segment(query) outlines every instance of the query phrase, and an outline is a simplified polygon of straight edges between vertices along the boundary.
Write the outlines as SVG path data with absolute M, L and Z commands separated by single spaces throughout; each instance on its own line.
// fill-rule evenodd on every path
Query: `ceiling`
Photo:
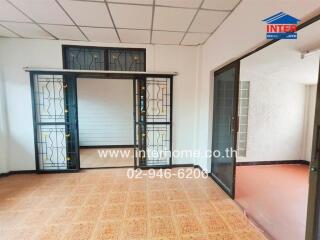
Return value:
M 241 0 L 109 0 L 0 0 L 0 37 L 73 40 L 85 41 L 119 43 L 140 43 L 186 45 L 196 45 L 203 44 L 225 20 L 237 6 Z
M 304 52 L 320 48 L 320 20 L 298 31 L 298 40 L 281 40 L 246 58 L 241 61 L 241 76 L 245 76 L 245 78 L 250 78 L 250 73 L 267 78 L 295 81 L 304 84 L 316 84 L 318 80 L 319 64 L 320 52 L 301 58 L 301 53 Z

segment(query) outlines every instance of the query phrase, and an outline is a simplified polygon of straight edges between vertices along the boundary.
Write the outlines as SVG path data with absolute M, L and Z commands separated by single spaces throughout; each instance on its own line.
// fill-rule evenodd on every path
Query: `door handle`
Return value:
M 311 172 L 316 172 L 318 170 L 317 167 L 312 166 L 311 169 L 310 167 Z

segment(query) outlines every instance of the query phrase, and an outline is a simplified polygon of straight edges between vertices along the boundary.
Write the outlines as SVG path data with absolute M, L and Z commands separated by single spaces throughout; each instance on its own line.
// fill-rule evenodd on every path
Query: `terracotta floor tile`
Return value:
M 146 239 L 147 237 L 147 220 L 145 219 L 131 219 L 129 220 L 125 220 L 122 226 L 121 231 L 121 239 L 125 240 L 126 239 Z
M 87 196 L 88 195 L 69 195 L 65 200 L 64 206 L 67 207 L 75 207 L 75 206 L 79 207 L 83 205 L 86 200 Z
M 68 229 L 64 238 L 64 240 L 88 240 L 90 239 L 93 232 L 94 224 L 92 223 L 76 223 L 68 226 Z
M 230 199 L 225 199 L 221 200 L 217 200 L 213 202 L 213 204 L 219 212 L 230 212 L 234 211 L 236 212 L 241 211 L 240 207 L 233 201 Z
M 169 205 L 166 201 L 163 201 L 159 202 L 150 202 L 149 205 L 149 212 L 150 216 L 154 217 L 155 216 L 170 216 L 171 214 L 170 203 Z
M 252 231 L 254 230 L 250 231 L 245 231 L 236 233 L 238 240 L 266 240 L 266 239 L 263 235 L 263 234 L 256 231 Z
M 64 235 L 66 231 L 67 226 L 63 225 L 50 225 L 48 226 L 44 226 L 41 230 L 39 234 L 35 236 L 35 240 L 61 240 Z
M 107 203 L 110 204 L 114 204 L 125 203 L 127 199 L 127 193 L 125 192 L 111 192 L 108 194 Z
M 251 228 L 252 226 L 249 221 L 242 212 L 226 212 L 228 213 L 224 213 L 221 215 L 226 223 L 232 231 L 236 232 L 239 231 L 244 231 Z
M 125 192 L 129 190 L 129 188 L 128 184 L 114 184 L 111 189 L 111 192 Z
M 122 219 L 124 216 L 124 211 L 125 205 L 123 204 L 109 204 L 111 205 L 106 205 L 102 211 L 100 216 L 100 220 L 102 221 L 109 220 Z
M 98 219 L 98 215 L 99 217 L 101 211 L 102 211 L 101 207 L 97 206 L 91 206 L 87 207 L 82 207 L 79 211 L 77 215 L 74 220 L 76 222 L 94 222 Z
M 154 238 L 167 238 L 176 237 L 177 235 L 173 222 L 172 218 L 170 217 L 160 217 L 158 218 L 151 218 L 150 221 L 150 228 L 149 226 L 151 237 Z
M 100 206 L 104 205 L 107 200 L 107 195 L 105 194 L 93 194 L 89 196 L 84 203 L 84 206 Z
M 181 235 L 185 235 L 189 234 L 189 235 L 193 234 L 197 234 L 202 233 L 202 229 L 195 215 L 187 215 L 185 216 L 178 216 L 177 219 L 178 226 L 179 232 Z
M 194 210 L 195 214 L 199 215 L 206 214 L 213 214 L 217 212 L 213 205 L 207 200 L 193 200 L 192 199 L 191 204 Z
M 165 191 L 149 191 L 148 198 L 149 201 L 163 201 L 167 200 L 167 195 Z
M 181 200 L 186 199 L 186 195 L 185 195 L 184 191 L 178 190 L 167 190 L 167 193 L 166 191 L 169 200 Z
M 202 240 L 206 239 L 233 240 L 235 235 L 237 240 L 253 240 L 262 239 L 261 234 L 250 223 L 246 217 L 234 203 L 212 180 L 208 181 L 197 179 L 163 179 L 159 178 L 153 179 L 144 178 L 140 179 L 128 179 L 126 175 L 127 169 L 110 169 L 106 170 L 86 170 L 73 174 L 33 174 L 17 175 L 0 179 L 0 239 L 9 240 L 82 240 L 117 239 L 129 240 L 131 239 L 172 240 L 191 239 Z
M 209 239 L 207 235 L 201 234 L 195 234 L 193 235 L 187 235 L 179 236 L 179 239 L 184 240 L 207 240 Z
M 146 202 L 147 198 L 146 196 L 146 192 L 142 191 L 133 191 L 128 193 L 128 202 L 132 203 L 137 202 Z
M 79 210 L 78 208 L 60 208 L 59 210 L 55 211 L 51 217 L 48 222 L 48 224 L 63 225 L 69 223 L 71 223 L 77 214 Z
M 128 204 L 126 208 L 125 217 L 128 218 L 145 218 L 147 215 L 147 208 L 146 204 L 142 203 L 135 203 L 131 204 Z
M 170 204 L 172 212 L 177 215 L 183 215 L 192 214 L 193 212 L 193 210 L 191 204 L 187 201 L 172 201 L 168 204 Z
M 121 222 L 117 221 L 107 221 L 109 222 L 104 222 L 98 223 L 96 227 L 95 228 L 94 235 L 93 233 L 92 239 L 97 240 L 102 240 L 119 239 L 120 235 L 120 232 Z
M 235 234 L 234 234 L 230 232 L 222 232 L 218 233 L 212 233 L 208 235 L 208 239 L 211 240 L 238 240 L 238 239 Z M 239 240 L 245 240 L 244 238 L 240 238 Z M 249 240 L 255 240 L 253 239 L 249 238 L 251 239 Z
M 210 233 L 221 232 L 228 232 L 229 230 L 228 226 L 227 225 L 224 221 L 222 217 L 221 217 L 217 214 L 213 215 L 201 215 L 200 220 L 202 225 L 206 232 Z

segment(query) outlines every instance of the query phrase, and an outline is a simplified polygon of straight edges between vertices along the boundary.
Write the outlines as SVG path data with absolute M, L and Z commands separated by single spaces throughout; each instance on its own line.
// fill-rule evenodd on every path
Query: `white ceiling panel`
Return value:
M 83 35 L 78 29 L 77 27 L 73 26 L 52 25 L 42 25 L 44 28 L 55 36 L 60 39 L 71 40 L 86 40 L 86 39 Z
M 203 6 L 202 4 L 202 8 L 217 10 L 231 10 L 237 5 L 240 0 L 205 0 Z
M 182 45 L 195 45 L 202 44 L 208 38 L 210 34 L 202 33 L 187 33 L 185 37 L 182 42 Z
M 118 28 L 125 28 L 146 29 L 150 29 L 151 25 L 152 13 L 152 7 L 150 6 L 145 6 L 117 4 L 109 4 L 110 10 L 116 26 Z
M 36 38 L 53 39 L 51 35 L 50 35 L 35 24 L 29 23 L 19 23 L 7 22 L 3 22 L 2 25 L 6 26 L 6 27 L 15 32 L 23 37 L 30 38 Z
M 108 2 L 123 3 L 138 4 L 147 4 L 151 5 L 153 4 L 153 0 L 107 0 Z
M 160 7 L 156 7 L 155 9 L 154 18 L 154 22 L 153 29 L 158 30 L 180 31 L 186 31 L 191 22 L 194 15 L 195 15 L 196 11 L 195 9 L 182 9 L 176 8 Z
M 150 31 L 148 30 L 141 30 L 123 29 L 118 29 L 118 32 L 120 36 L 120 38 L 122 42 L 131 43 L 149 43 L 150 41 Z
M 106 27 L 112 27 L 113 25 L 109 14 L 106 6 L 104 2 L 91 2 L 77 1 L 63 0 L 59 0 L 59 1 L 63 7 L 77 24 L 83 26 Z
M 197 8 L 199 7 L 202 0 L 174 0 L 176 1 L 170 0 L 156 0 L 156 5 L 170 6 L 177 7 L 193 8 Z
M 31 20 L 30 20 L 19 11 L 10 4 L 5 0 L 0 0 L 0 20 L 7 21 L 16 21 L 27 22 L 31 22 Z
M 51 0 L 12 0 L 10 1 L 34 20 L 39 23 L 60 24 L 72 24 L 72 22 L 69 18 L 55 1 Z
M 119 41 L 115 30 L 110 28 L 97 28 L 81 27 L 82 30 L 86 35 L 89 39 L 90 41 L 101 42 L 109 42 L 118 43 Z
M 152 43 L 159 44 L 179 44 L 184 34 L 180 32 L 173 32 L 157 31 L 153 31 L 152 36 Z
M 189 30 L 191 32 L 210 33 L 216 29 L 219 24 L 223 21 L 228 14 L 228 12 L 209 11 L 207 10 L 200 10 L 197 15 L 194 21 Z
M 11 32 L 4 27 L 0 25 L 0 37 L 19 37 L 19 36 Z

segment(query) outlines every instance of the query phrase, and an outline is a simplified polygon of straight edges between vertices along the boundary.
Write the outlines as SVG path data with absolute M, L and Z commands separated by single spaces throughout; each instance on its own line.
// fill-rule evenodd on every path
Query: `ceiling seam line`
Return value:
M 86 39 L 87 41 L 91 41 L 90 40 L 87 36 L 77 24 L 70 15 L 64 8 L 60 3 L 58 0 L 55 0 L 55 1 L 60 7 L 69 18 L 74 24 Z
M 239 1 L 229 13 L 223 20 L 213 31 L 208 37 L 201 45 L 205 44 L 210 38 L 223 24 L 235 10 L 240 4 L 242 1 L 243 0 L 239 0 Z
M 149 43 L 151 44 L 152 43 L 153 29 L 154 21 L 155 7 L 155 0 L 153 0 L 152 13 L 151 25 L 150 34 L 150 39 Z
M 38 26 L 40 28 L 45 32 L 55 39 L 58 40 L 58 38 L 54 35 L 48 31 L 43 27 L 39 24 L 32 18 L 19 8 L 9 0 L 6 0 L 8 3 L 21 13 L 26 17 L 34 24 Z
M 114 29 L 114 27 L 104 27 L 100 26 L 84 25 L 77 25 L 81 28 L 90 28 L 109 29 Z M 58 24 L 53 23 L 39 22 L 38 24 L 44 25 L 61 26 L 76 26 L 73 24 L 64 24 L 56 23 Z M 0 20 L 0 24 L 3 23 L 14 23 L 31 24 L 35 24 L 31 22 L 20 21 L 4 20 Z M 143 30 L 148 31 L 151 29 L 147 28 L 131 28 L 119 27 L 116 29 L 125 30 Z M 165 32 L 180 33 L 184 33 L 185 31 L 166 30 L 157 29 L 153 29 L 153 31 Z M 206 34 L 211 34 L 211 32 L 204 32 L 190 31 L 187 33 Z
M 183 36 L 180 42 L 179 41 L 179 45 L 181 45 L 187 34 L 192 25 L 198 14 L 205 0 L 202 0 L 197 10 L 190 23 Z
M 142 4 L 134 3 L 120 2 L 108 1 L 109 4 L 123 5 L 140 6 L 153 6 L 153 4 Z M 196 10 L 199 8 L 197 7 L 189 7 L 175 6 L 171 5 L 155 4 L 155 7 L 163 7 L 170 8 L 187 9 Z M 201 6 L 201 10 L 211 11 L 224 12 L 230 12 L 231 10 L 218 9 L 202 8 Z M 95 2 L 102 3 L 101 1 L 97 1 L 79 0 L 75 0 L 73 1 L 90 2 Z
M 109 7 L 108 2 L 105 0 L 104 1 L 105 5 L 109 14 L 111 20 L 115 31 L 117 35 L 118 39 L 120 43 L 122 42 L 117 28 L 116 27 L 113 17 L 111 13 L 111 11 Z
M 0 27 L 1 26 L 10 32 L 21 38 L 25 38 L 24 37 L 11 29 L 4 25 L 0 23 Z

